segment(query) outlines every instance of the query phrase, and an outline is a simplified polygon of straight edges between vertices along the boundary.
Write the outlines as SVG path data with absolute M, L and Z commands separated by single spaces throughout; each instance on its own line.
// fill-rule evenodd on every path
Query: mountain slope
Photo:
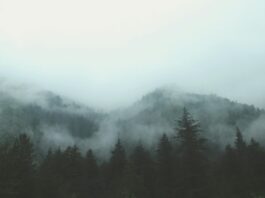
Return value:
M 185 107 L 200 121 L 203 135 L 212 141 L 222 145 L 232 142 L 235 134 L 235 128 L 236 126 L 240 127 L 248 139 L 252 136 L 260 139 L 264 138 L 261 132 L 265 127 L 260 126 L 265 120 L 265 112 L 250 105 L 241 104 L 230 100 L 213 95 L 205 95 L 185 93 L 172 89 L 158 89 L 153 92 L 146 95 L 139 101 L 129 108 L 116 114 L 118 114 L 117 124 L 122 135 L 127 138 L 136 140 L 142 138 L 147 139 L 147 143 L 152 144 L 153 140 L 157 139 L 157 135 L 161 135 L 163 133 L 174 134 L 174 129 L 176 125 L 176 120 L 181 116 L 183 108 Z M 258 127 L 259 132 L 252 130 L 257 130 Z
M 0 90 L 0 134 L 3 140 L 24 132 L 28 133 L 42 150 L 46 150 L 50 147 L 66 146 L 76 144 L 85 149 L 92 148 L 100 152 L 105 153 L 109 151 L 116 142 L 118 137 L 122 138 L 128 146 L 132 143 L 142 142 L 148 147 L 152 147 L 164 132 L 171 136 L 176 136 L 175 131 L 176 121 L 181 115 L 185 106 L 201 124 L 202 134 L 213 143 L 223 146 L 233 141 L 235 133 L 235 126 L 240 127 L 245 136 L 249 139 L 253 137 L 261 141 L 265 142 L 264 136 L 265 126 L 265 112 L 250 105 L 241 104 L 227 99 L 212 95 L 191 94 L 172 89 L 162 88 L 154 91 L 146 95 L 140 100 L 128 108 L 111 112 L 107 114 L 99 113 L 92 109 L 59 96 L 50 92 L 35 92 L 30 99 L 24 100 L 31 97 L 23 95 L 23 90 L 19 89 L 20 94 L 15 94 L 17 90 Z
M 21 99 L 14 91 L 8 92 L 2 90 L 0 93 L 0 131 L 1 139 L 11 138 L 20 133 L 28 133 L 39 145 L 45 149 L 49 146 L 75 144 L 75 142 L 72 137 L 79 138 L 87 138 L 93 135 L 98 129 L 101 121 L 105 115 L 97 112 L 85 106 L 80 105 L 70 100 L 61 97 L 50 92 L 38 92 L 31 96 L 31 99 L 26 101 Z

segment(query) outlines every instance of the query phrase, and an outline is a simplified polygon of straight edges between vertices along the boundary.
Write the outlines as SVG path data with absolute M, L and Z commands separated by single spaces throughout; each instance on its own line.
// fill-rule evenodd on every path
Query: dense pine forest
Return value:
M 265 198 L 265 0 L 82 0 L 0 0 L 0 198 Z
M 254 138 L 247 142 L 238 127 L 234 125 L 234 137 L 233 144 L 229 144 L 222 151 L 203 135 L 202 128 L 199 123 L 185 108 L 182 115 L 175 118 L 174 134 L 170 135 L 165 134 L 160 137 L 153 149 L 148 148 L 140 141 L 132 147 L 124 143 L 124 139 L 118 138 L 109 153 L 111 157 L 104 159 L 100 159 L 95 151 L 90 149 L 85 154 L 76 146 L 70 146 L 65 149 L 50 149 L 44 157 L 39 157 L 36 151 L 37 146 L 28 135 L 24 134 L 17 135 L 14 139 L 1 143 L 0 150 L 0 198 L 107 198 L 208 198 L 258 198 L 265 197 L 265 150 Z

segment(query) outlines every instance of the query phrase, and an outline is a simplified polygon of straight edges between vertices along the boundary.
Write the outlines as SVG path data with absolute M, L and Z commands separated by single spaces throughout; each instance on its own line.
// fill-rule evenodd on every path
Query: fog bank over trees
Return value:
M 196 119 L 200 120 L 203 133 L 213 144 L 218 145 L 220 149 L 224 149 L 227 144 L 233 142 L 234 131 L 235 127 L 240 127 L 246 139 L 249 140 L 253 137 L 259 139 L 260 143 L 265 142 L 263 132 L 265 128 L 264 124 L 265 116 L 264 110 L 257 108 L 252 105 L 241 104 L 215 95 L 207 95 L 188 93 L 174 87 L 162 87 L 148 93 L 132 105 L 125 108 L 122 108 L 108 112 L 91 108 L 69 99 L 48 91 L 44 91 L 24 85 L 15 85 L 11 86 L 3 81 L 1 85 L 0 110 L 1 116 L 0 123 L 2 139 L 7 139 L 15 137 L 19 134 L 26 133 L 36 142 L 41 151 L 47 152 L 48 148 L 54 148 L 78 145 L 82 151 L 92 149 L 104 158 L 109 155 L 109 151 L 118 138 L 123 139 L 127 145 L 132 145 L 142 142 L 147 148 L 152 149 L 157 142 L 158 138 L 163 134 L 170 136 L 174 135 L 174 128 L 175 120 L 181 113 L 184 107 L 192 113 Z

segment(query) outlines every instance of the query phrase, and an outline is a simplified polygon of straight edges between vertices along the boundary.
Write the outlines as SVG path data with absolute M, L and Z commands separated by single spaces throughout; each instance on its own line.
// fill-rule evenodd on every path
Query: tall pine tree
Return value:
M 157 185 L 156 189 L 158 197 L 160 197 L 169 198 L 174 197 L 174 185 L 175 183 L 174 178 L 175 174 L 174 170 L 174 166 L 173 149 L 171 144 L 166 134 L 164 134 L 161 138 L 158 145 L 157 154 L 157 181 L 156 185 Z
M 112 152 L 111 158 L 109 163 L 106 181 L 107 183 L 107 194 L 109 194 L 105 196 L 113 197 L 117 198 L 122 197 L 122 191 L 123 185 L 122 183 L 126 166 L 127 161 L 126 157 L 126 153 L 124 148 L 122 144 L 120 139 L 118 139 L 118 140 L 113 151 Z
M 184 108 L 182 118 L 178 122 L 178 127 L 176 128 L 177 132 L 177 137 L 179 145 L 179 156 L 180 166 L 179 179 L 177 188 L 180 196 L 184 198 L 205 198 L 209 196 L 207 179 L 208 181 L 207 170 L 207 160 L 205 156 L 205 147 L 204 143 L 205 141 L 200 135 L 200 129 L 199 122 L 194 120 L 190 113 Z

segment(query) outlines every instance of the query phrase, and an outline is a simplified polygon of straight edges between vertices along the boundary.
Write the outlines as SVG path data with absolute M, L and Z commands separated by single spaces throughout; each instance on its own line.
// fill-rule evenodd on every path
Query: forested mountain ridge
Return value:
M 70 100 L 50 92 L 37 92 L 34 96 L 34 100 L 23 100 L 23 95 L 17 95 L 4 91 L 0 91 L 0 133 L 2 137 L 9 137 L 21 133 L 27 133 L 46 150 L 50 146 L 57 146 L 80 145 L 85 147 L 85 149 L 92 148 L 98 150 L 108 150 L 119 137 L 130 143 L 144 142 L 147 147 L 152 147 L 156 142 L 158 137 L 165 133 L 170 136 L 174 134 L 174 128 L 176 120 L 181 114 L 184 106 L 200 121 L 203 134 L 209 139 L 223 148 L 228 143 L 232 143 L 234 135 L 235 127 L 240 127 L 247 140 L 254 136 L 262 142 L 264 140 L 263 133 L 265 129 L 264 123 L 265 119 L 265 111 L 261 109 L 256 108 L 252 105 L 241 104 L 230 100 L 213 95 L 204 95 L 188 93 L 173 89 L 167 88 L 160 88 L 144 96 L 137 102 L 126 108 L 106 113 L 99 112 L 83 105 L 80 105 Z
M 257 109 L 253 106 L 240 104 L 217 96 L 192 94 L 163 88 L 146 95 L 140 100 L 128 108 L 103 114 L 48 92 L 41 93 L 36 100 L 22 100 L 3 91 L 0 95 L 0 123 L 1 131 L 0 154 L 0 197 L 11 198 L 106 198 L 217 198 L 265 198 L 265 152 L 263 138 L 264 124 L 264 110 Z
M 264 141 L 263 132 L 265 128 L 263 124 L 265 121 L 265 110 L 254 107 L 254 106 L 231 101 L 231 100 L 214 95 L 206 95 L 187 93 L 169 88 L 160 88 L 144 96 L 140 100 L 130 107 L 119 112 L 118 121 L 120 127 L 121 135 L 128 135 L 132 139 L 148 136 L 155 139 L 164 133 L 171 135 L 174 134 L 174 128 L 176 120 L 181 114 L 184 107 L 188 109 L 194 116 L 200 122 L 203 134 L 212 141 L 223 146 L 228 143 L 231 143 L 234 135 L 235 127 L 240 127 L 247 139 L 250 139 L 253 135 L 263 141 Z
M 153 149 L 146 149 L 145 145 L 140 142 L 131 148 L 119 138 L 109 151 L 110 157 L 99 164 L 99 154 L 90 149 L 82 154 L 78 146 L 69 146 L 64 149 L 52 149 L 41 159 L 36 158 L 36 148 L 30 138 L 25 134 L 20 134 L 14 141 L 0 144 L 0 197 L 11 198 L 85 198 L 89 197 L 102 198 L 108 197 L 113 198 L 236 198 L 265 198 L 264 186 L 265 170 L 265 150 L 256 140 L 246 141 L 239 128 L 236 128 L 232 146 L 227 144 L 226 149 L 220 152 L 211 148 L 209 143 L 201 133 L 199 122 L 184 108 L 183 113 L 175 125 L 175 137 L 169 138 L 165 133 L 160 137 Z
M 54 142 L 50 144 L 64 144 L 73 144 L 72 141 L 64 141 L 67 139 L 62 136 L 67 136 L 79 138 L 86 138 L 91 136 L 98 130 L 99 124 L 105 115 L 83 105 L 80 105 L 72 101 L 59 96 L 51 92 L 45 91 L 35 93 L 29 100 L 23 100 L 24 95 L 19 96 L 15 94 L 9 93 L 5 91 L 0 91 L 0 134 L 2 139 L 6 139 L 12 138 L 18 134 L 22 133 L 26 133 L 31 136 L 34 141 L 46 143 Z M 41 144 L 42 146 L 46 146 Z

